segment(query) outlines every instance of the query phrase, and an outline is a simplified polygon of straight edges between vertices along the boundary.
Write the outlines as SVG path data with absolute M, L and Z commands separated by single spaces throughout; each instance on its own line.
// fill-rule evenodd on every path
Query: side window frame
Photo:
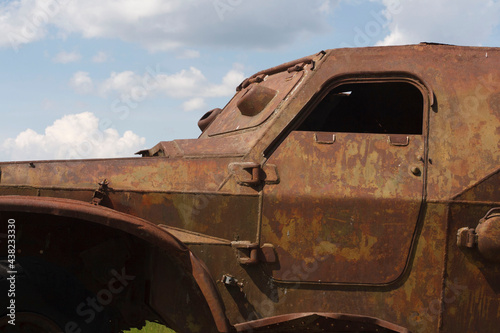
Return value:
M 264 158 L 269 158 L 280 144 L 285 140 L 288 135 L 299 128 L 299 127 L 316 108 L 327 95 L 334 89 L 342 85 L 358 83 L 376 83 L 399 82 L 411 84 L 419 90 L 423 98 L 422 121 L 422 135 L 427 142 L 429 127 L 428 126 L 430 109 L 434 107 L 435 99 L 433 91 L 429 85 L 423 80 L 411 72 L 390 71 L 388 72 L 363 72 L 346 74 L 333 76 L 326 80 L 325 82 L 316 94 L 312 96 L 308 103 L 299 111 L 295 117 L 267 148 L 263 153 Z
M 420 93 L 422 98 L 421 107 L 421 129 L 416 133 L 397 132 L 397 133 L 379 131 L 355 131 L 343 130 L 335 131 L 309 130 L 312 132 L 333 132 L 356 133 L 385 134 L 399 134 L 424 135 L 427 131 L 427 123 L 428 111 L 433 102 L 432 94 L 427 84 L 409 73 L 394 73 L 390 75 L 385 74 L 355 75 L 344 77 L 338 77 L 330 79 L 324 86 L 317 95 L 312 98 L 310 103 L 306 106 L 293 122 L 292 131 L 308 131 L 300 128 L 317 109 L 318 107 L 329 94 L 342 86 L 370 84 L 405 84 L 410 85 L 417 89 Z M 350 98 L 350 95 L 343 98 Z

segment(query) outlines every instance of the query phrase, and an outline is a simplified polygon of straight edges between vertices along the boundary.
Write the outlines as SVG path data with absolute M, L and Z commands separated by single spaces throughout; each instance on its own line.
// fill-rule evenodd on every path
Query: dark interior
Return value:
M 296 130 L 301 131 L 332 132 L 367 133 L 408 134 L 422 134 L 423 120 L 423 96 L 419 89 L 410 83 L 402 82 L 365 82 L 340 85 L 329 92 Z

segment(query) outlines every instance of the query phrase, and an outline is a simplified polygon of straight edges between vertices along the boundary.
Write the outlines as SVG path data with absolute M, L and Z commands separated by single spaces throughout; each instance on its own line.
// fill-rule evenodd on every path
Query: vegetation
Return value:
M 140 330 L 136 329 L 129 330 L 124 332 L 128 333 L 174 333 L 176 332 L 160 324 L 149 322 L 147 322 L 146 326 Z

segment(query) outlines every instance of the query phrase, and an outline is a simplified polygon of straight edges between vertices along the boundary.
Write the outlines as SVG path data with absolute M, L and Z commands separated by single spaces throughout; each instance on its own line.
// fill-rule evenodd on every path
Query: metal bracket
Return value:
M 462 228 L 460 228 L 457 233 L 457 246 L 459 247 L 463 247 L 472 248 L 476 246 L 478 238 L 477 234 L 475 233 L 475 229 L 466 227 Z
M 109 182 L 105 179 L 98 183 L 99 187 L 94 193 L 91 200 L 91 204 L 96 205 L 100 205 L 101 201 L 107 196 Z
M 237 279 L 231 275 L 227 274 L 224 274 L 221 279 L 220 282 L 227 286 L 235 287 L 239 288 L 240 292 L 243 292 L 244 283 L 243 282 L 239 282 L 238 279 Z

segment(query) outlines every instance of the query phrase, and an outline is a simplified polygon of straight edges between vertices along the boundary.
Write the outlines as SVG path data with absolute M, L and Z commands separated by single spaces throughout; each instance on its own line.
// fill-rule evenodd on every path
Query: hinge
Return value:
M 255 83 L 259 83 L 264 81 L 264 80 L 267 75 L 265 74 L 262 74 L 258 75 L 252 78 L 249 78 L 248 81 L 249 84 Z
M 255 83 L 259 83 L 263 81 L 267 75 L 268 74 L 261 73 L 263 74 L 258 74 L 244 80 L 236 89 L 237 92 L 241 91 L 243 89 L 247 88 L 250 84 Z
M 254 265 L 260 262 L 265 263 L 276 263 L 276 255 L 274 247 L 272 244 L 266 243 L 259 247 L 259 244 L 248 241 L 234 241 L 230 243 L 232 247 L 238 250 L 238 263 L 245 265 Z
M 306 64 L 306 62 L 302 62 L 300 63 L 288 68 L 287 70 L 289 73 L 297 71 L 298 72 L 303 70 Z
M 234 241 L 230 243 L 232 247 L 238 249 L 238 260 L 240 264 L 249 265 L 256 264 L 259 262 L 258 257 L 258 249 L 259 247 L 257 243 L 252 243 L 248 241 Z
M 253 162 L 238 162 L 234 163 L 229 163 L 228 168 L 230 173 L 235 176 L 237 183 L 244 186 L 257 186 L 263 184 L 275 184 L 279 183 L 279 177 L 276 165 L 270 164 L 266 164 L 263 166 L 257 163 Z
M 242 162 L 240 163 L 232 163 L 228 166 L 231 173 L 235 175 L 237 179 L 237 183 L 241 185 L 250 186 L 258 186 L 261 182 L 261 173 L 262 169 L 260 164 L 252 162 Z

